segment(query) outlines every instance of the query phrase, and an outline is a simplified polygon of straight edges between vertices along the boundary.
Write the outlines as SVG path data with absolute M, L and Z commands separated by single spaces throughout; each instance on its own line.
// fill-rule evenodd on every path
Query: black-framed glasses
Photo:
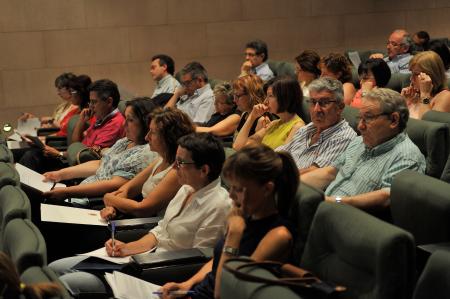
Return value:
M 195 162 L 191 161 L 185 161 L 180 159 L 176 159 L 174 165 L 177 168 L 175 169 L 179 169 L 184 165 L 195 165 Z
M 194 79 L 183 81 L 182 80 L 181 85 L 185 87 L 189 86 L 195 79 L 193 78 Z
M 317 103 L 321 108 L 324 108 L 328 106 L 329 104 L 338 102 L 338 101 L 331 98 L 317 98 L 319 99 L 310 98 L 305 101 L 312 107 L 316 106 Z
M 365 124 L 367 124 L 373 121 L 381 116 L 388 116 L 392 114 L 390 113 L 385 112 L 381 113 L 372 115 L 366 115 L 362 116 L 362 115 L 357 116 L 356 119 L 358 123 L 361 121 Z

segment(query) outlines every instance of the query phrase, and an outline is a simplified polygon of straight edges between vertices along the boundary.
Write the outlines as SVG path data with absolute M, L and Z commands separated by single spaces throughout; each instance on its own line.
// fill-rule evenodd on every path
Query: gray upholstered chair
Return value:
M 305 123 L 306 124 L 307 124 L 311 122 L 310 109 L 309 102 L 308 104 L 309 97 L 304 97 L 302 103 L 301 110 L 301 114 L 300 116 Z
M 322 202 L 316 213 L 302 258 L 301 267 L 314 273 L 323 280 L 333 282 L 347 287 L 348 290 L 344 296 L 338 298 L 366 298 L 393 299 L 410 298 L 412 293 L 415 267 L 414 241 L 411 234 L 386 222 L 380 220 L 358 209 L 348 205 L 334 203 Z
M 399 73 L 395 73 L 393 74 L 392 74 L 390 79 L 386 86 L 386 88 L 389 88 L 398 92 L 401 92 L 402 88 L 406 87 L 410 85 L 410 74 Z
M 35 225 L 28 219 L 15 218 L 15 219 L 10 220 L 6 226 L 3 236 L 3 251 L 9 255 L 16 266 L 20 274 L 30 267 L 37 266 L 41 267 L 47 264 L 46 245 L 43 236 Z
M 358 135 L 360 134 L 357 128 L 358 124 L 358 120 L 357 118 L 359 115 L 359 109 L 346 105 L 342 113 L 343 118 L 344 118 Z
M 398 174 L 394 179 L 391 188 L 391 205 L 390 205 L 393 223 L 413 234 L 417 245 L 444 242 L 450 242 L 450 184 L 435 178 L 409 170 L 405 170 Z
M 56 283 L 60 285 L 62 294 L 58 297 L 54 297 L 51 299 L 68 299 L 73 298 L 69 294 L 65 287 L 61 282 L 56 275 L 51 269 L 46 266 L 41 267 L 37 266 L 32 266 L 25 270 L 20 276 L 21 281 L 26 284 L 47 283 Z
M 14 186 L 6 185 L 0 189 L 0 241 L 3 237 L 3 234 L 5 227 L 10 220 L 15 218 L 30 219 L 31 215 L 31 209 L 29 201 L 25 193 L 20 189 Z M 3 242 L 0 242 L 0 251 L 3 246 Z
M 437 251 L 431 255 L 418 281 L 413 295 L 413 299 L 445 298 L 448 298 L 450 293 L 450 251 Z
M 296 74 L 295 73 L 295 68 L 293 64 L 289 62 L 281 61 L 275 61 L 269 60 L 267 62 L 270 68 L 276 77 L 281 76 L 289 76 L 295 79 L 297 78 Z
M 7 145 L 2 143 L 1 145 L 0 143 L 0 162 L 12 163 L 14 161 L 12 152 L 8 149 Z
M 0 162 L 0 188 L 6 185 L 10 185 L 19 186 L 20 182 L 20 177 L 13 164 L 11 163 Z

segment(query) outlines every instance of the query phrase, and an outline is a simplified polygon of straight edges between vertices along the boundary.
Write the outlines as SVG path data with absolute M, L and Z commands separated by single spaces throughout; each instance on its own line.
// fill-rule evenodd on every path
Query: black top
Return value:
M 246 226 L 240 243 L 239 250 L 240 255 L 249 256 L 255 251 L 260 242 L 269 231 L 280 226 L 285 226 L 291 233 L 294 237 L 291 227 L 287 221 L 277 214 L 275 214 L 265 218 L 256 220 L 246 219 Z M 190 296 L 194 299 L 213 298 L 214 294 L 215 277 L 225 240 L 223 237 L 216 245 L 214 249 L 214 256 L 212 269 L 201 282 L 193 287 L 195 294 Z

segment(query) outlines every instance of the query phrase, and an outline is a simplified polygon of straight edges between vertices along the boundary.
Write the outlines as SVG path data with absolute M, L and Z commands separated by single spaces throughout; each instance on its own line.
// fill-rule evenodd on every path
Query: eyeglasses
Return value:
M 393 41 L 389 41 L 389 40 L 385 43 L 388 45 L 392 45 L 394 47 L 399 47 L 403 45 L 401 42 L 400 44 L 398 43 Z
M 91 100 L 89 101 L 89 105 L 94 106 L 100 101 L 98 100 L 94 99 L 96 100 Z
M 184 81 L 182 82 L 181 83 L 182 86 L 186 87 L 192 83 L 195 79 L 193 78 L 194 79 Z
M 245 54 L 245 56 L 253 57 L 259 54 L 248 52 L 243 53 Z
M 240 94 L 233 94 L 233 98 L 235 99 L 239 99 L 244 96 L 248 94 L 247 93 L 244 93 Z
M 358 123 L 361 121 L 364 123 L 362 124 L 367 124 L 373 122 L 373 121 L 381 116 L 387 116 L 391 114 L 391 113 L 384 112 L 379 114 L 371 115 L 357 116 L 356 119 Z
M 335 103 L 338 101 L 331 98 L 328 98 L 324 97 L 326 98 L 321 98 L 317 99 L 311 98 L 305 101 L 312 107 L 315 107 L 317 103 L 321 108 L 323 108 L 327 107 L 330 103 Z
M 174 165 L 176 169 L 180 169 L 182 166 L 183 165 L 194 165 L 195 163 L 196 162 L 184 161 L 182 160 L 177 158 Z

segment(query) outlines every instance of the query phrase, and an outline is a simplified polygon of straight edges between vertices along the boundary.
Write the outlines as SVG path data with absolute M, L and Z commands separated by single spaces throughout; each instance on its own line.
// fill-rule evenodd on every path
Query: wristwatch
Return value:
M 338 203 L 342 203 L 342 197 L 338 196 L 335 197 L 335 202 Z
M 422 103 L 424 104 L 428 104 L 426 105 L 430 104 L 430 99 L 428 98 L 424 98 L 423 100 L 422 98 Z
M 238 256 L 239 254 L 239 250 L 238 248 L 234 248 L 229 246 L 224 246 L 222 252 L 227 254 L 231 256 Z

